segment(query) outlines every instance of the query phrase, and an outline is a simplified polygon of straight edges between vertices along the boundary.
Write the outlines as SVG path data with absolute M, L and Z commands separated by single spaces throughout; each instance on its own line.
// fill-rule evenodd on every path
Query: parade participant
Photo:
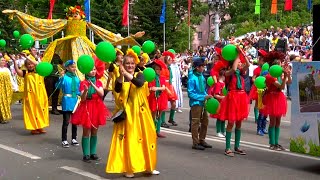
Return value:
M 143 72 L 143 71 L 145 68 L 145 64 L 149 61 L 149 57 L 148 54 L 144 53 L 139 57 L 139 61 L 136 68 L 135 72 Z
M 202 59 L 196 57 L 193 61 L 193 65 L 194 69 L 192 74 L 189 74 L 188 85 L 188 90 L 189 104 L 191 108 L 191 114 L 190 112 L 191 120 L 191 131 L 193 143 L 192 149 L 200 150 L 204 150 L 206 148 L 212 148 L 212 146 L 206 143 L 205 140 L 207 132 L 208 122 L 208 115 L 204 107 L 205 100 L 213 97 L 207 94 L 205 89 L 206 87 L 206 83 L 202 73 L 204 72 L 205 65 Z M 200 126 L 200 132 L 198 131 Z
M 55 88 L 56 83 L 59 81 L 59 75 L 58 66 L 64 63 L 62 61 L 60 58 L 57 54 L 55 54 L 52 59 L 51 63 L 53 67 L 53 71 L 52 72 L 49 76 L 45 77 L 45 86 L 47 91 L 47 95 L 51 96 L 51 104 L 52 108 L 51 113 L 57 115 L 59 115 L 60 114 L 58 110 L 57 110 L 59 94 L 60 93 L 60 89 Z
M 149 120 L 153 118 L 152 117 L 149 107 L 147 96 L 144 92 L 145 91 L 143 87 L 145 83 L 144 77 L 141 72 L 134 72 L 136 67 L 137 55 L 131 50 L 124 58 L 123 65 L 120 65 L 120 76 L 117 78 L 114 92 L 117 93 L 119 98 L 114 100 L 118 104 L 115 111 L 117 112 L 123 109 L 126 113 L 125 118 L 123 121 L 115 123 L 114 126 L 112 138 L 106 169 L 106 173 L 125 173 L 126 177 L 130 178 L 134 177 L 134 173 L 137 173 L 146 171 L 152 174 L 160 174 L 160 172 L 155 170 L 157 158 L 157 137 L 154 122 Z
M 269 139 L 270 149 L 280 151 L 286 150 L 279 144 L 280 129 L 281 117 L 286 115 L 287 109 L 287 101 L 285 96 L 282 91 L 285 87 L 287 83 L 291 83 L 291 78 L 290 71 L 288 66 L 284 66 L 283 77 L 275 78 L 270 75 L 271 74 L 266 75 L 266 83 L 267 89 L 264 95 L 263 100 L 264 107 L 262 111 L 264 115 L 268 115 L 270 119 L 269 130 Z M 272 51 L 265 57 L 265 61 L 269 64 L 270 68 L 273 65 L 278 65 L 285 60 L 285 55 L 280 52 Z
M 218 73 L 217 82 L 213 85 L 213 87 L 209 89 L 208 94 L 213 96 L 215 98 L 221 103 L 221 102 L 225 97 L 223 90 L 225 87 L 225 78 L 224 74 L 226 69 L 225 64 L 222 60 L 220 60 L 216 62 L 211 72 L 213 71 Z M 220 120 L 220 115 L 218 111 L 217 114 L 210 114 L 211 119 L 212 118 L 216 118 L 216 132 L 217 137 L 225 137 L 225 121 Z M 217 73 L 213 73 L 216 74 L 217 74 Z
M 79 102 L 79 97 L 80 93 L 79 89 L 80 83 L 80 79 L 76 76 L 75 71 L 76 73 L 76 65 L 75 61 L 71 60 L 67 60 L 64 65 L 66 69 L 66 71 L 56 84 L 56 88 L 61 88 L 63 94 L 62 101 L 63 122 L 62 125 L 62 147 L 67 148 L 69 148 L 69 144 L 67 140 L 67 135 L 68 127 L 70 120 L 72 114 L 77 107 Z M 76 146 L 80 145 L 79 144 L 76 139 L 77 139 L 77 126 L 73 124 L 72 125 L 72 137 L 71 144 Z
M 6 67 L 7 62 L 6 61 L 3 57 L 0 57 L 0 122 L 1 124 L 5 124 L 9 122 L 12 118 L 10 105 L 11 103 L 13 91 L 18 91 L 18 88 L 11 75 L 11 74 L 10 70 Z
M 176 105 L 175 109 L 176 108 L 178 112 L 182 112 L 181 108 L 183 107 L 183 99 L 182 88 L 181 77 L 181 73 L 179 65 L 180 62 L 178 62 L 174 60 L 170 66 L 170 68 L 172 72 L 172 84 L 174 88 L 175 92 L 177 95 Z
M 97 135 L 99 126 L 106 125 L 106 118 L 110 116 L 110 112 L 106 107 L 101 98 L 104 92 L 103 90 L 102 83 L 97 76 L 99 74 L 96 69 L 97 63 L 95 63 L 95 66 L 92 71 L 85 75 L 85 80 L 80 82 L 81 101 L 80 105 L 74 113 L 71 118 L 71 123 L 75 125 L 82 125 L 83 129 L 82 139 L 83 161 L 88 162 L 91 160 L 97 160 L 101 159 L 97 156 Z M 101 75 L 105 68 L 99 68 L 102 70 Z
M 154 69 L 156 73 L 156 77 L 155 80 L 149 83 L 148 84 L 150 91 L 150 93 L 148 97 L 149 105 L 154 120 L 156 125 L 156 129 L 157 135 L 160 138 L 165 138 L 165 136 L 164 135 L 160 133 L 160 129 L 161 125 L 162 122 L 160 118 L 160 114 L 165 110 L 167 109 L 168 99 L 167 100 L 167 95 L 164 91 L 166 90 L 165 83 L 165 77 L 161 76 L 161 70 L 167 68 L 163 61 L 156 59 L 158 60 L 154 60 L 151 64 L 147 65 L 150 66 Z
M 35 134 L 46 133 L 46 131 L 42 128 L 48 127 L 49 125 L 48 99 L 44 84 L 44 78 L 38 75 L 35 71 L 36 62 L 26 59 L 25 64 L 26 70 L 21 70 L 18 66 L 14 57 L 10 56 L 14 63 L 15 70 L 18 76 L 24 77 L 24 89 L 23 108 L 23 112 L 25 127 L 26 129 L 31 131 L 31 134 Z
M 228 70 L 225 72 L 226 80 L 226 86 L 228 90 L 228 93 L 221 103 L 220 106 L 220 119 L 228 122 L 226 132 L 226 144 L 225 155 L 232 157 L 234 156 L 234 153 L 238 154 L 242 155 L 246 155 L 246 152 L 240 148 L 241 130 L 242 121 L 247 119 L 249 112 L 249 104 L 247 95 L 245 91 L 245 85 L 243 75 L 247 71 L 249 66 L 249 62 L 246 57 L 243 64 L 241 63 L 240 58 L 238 58 L 229 64 Z M 231 139 L 232 131 L 234 124 L 236 125 L 235 130 L 235 143 L 234 152 L 231 150 L 230 143 Z M 238 49 L 240 52 L 242 51 Z

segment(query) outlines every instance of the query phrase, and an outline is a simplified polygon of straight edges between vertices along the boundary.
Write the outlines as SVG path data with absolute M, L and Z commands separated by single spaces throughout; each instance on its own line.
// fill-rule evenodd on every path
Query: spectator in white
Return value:
M 253 47 L 251 42 L 249 42 L 248 47 L 247 53 L 253 57 L 254 58 L 258 57 L 257 56 L 257 51 L 255 47 Z

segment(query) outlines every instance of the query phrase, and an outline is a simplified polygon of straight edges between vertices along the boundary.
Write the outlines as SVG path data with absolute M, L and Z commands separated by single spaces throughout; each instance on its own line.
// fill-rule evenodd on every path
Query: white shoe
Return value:
M 182 113 L 182 110 L 180 109 L 178 109 L 177 112 Z
M 68 141 L 62 141 L 62 147 L 65 148 L 69 148 L 69 144 Z
M 127 174 L 126 172 L 125 177 L 128 178 L 134 178 L 134 174 Z
M 75 146 L 79 146 L 79 144 L 76 139 L 72 139 L 71 144 L 71 145 Z
M 159 171 L 155 170 L 154 170 L 150 173 L 153 175 L 159 175 L 161 173 Z
M 226 137 L 221 133 L 217 133 L 216 136 L 222 138 Z

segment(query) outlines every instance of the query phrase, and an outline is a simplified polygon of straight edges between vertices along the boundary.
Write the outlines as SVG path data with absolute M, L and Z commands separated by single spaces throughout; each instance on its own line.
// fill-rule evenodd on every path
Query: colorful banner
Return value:
M 271 9 L 271 14 L 277 14 L 277 0 L 272 0 Z
M 166 0 L 164 0 L 163 3 L 161 12 L 160 21 L 161 24 L 164 24 L 166 20 L 165 15 L 166 17 Z
M 292 0 L 286 0 L 285 3 L 284 10 L 287 11 L 292 11 L 293 6 L 292 8 L 292 2 L 293 4 Z
M 260 0 L 256 0 L 255 9 L 255 14 L 260 14 L 261 7 L 261 3 Z
M 86 17 L 86 21 L 89 22 L 91 21 L 90 4 L 90 0 L 85 0 L 84 3 L 84 10 Z
M 122 25 L 124 26 L 128 26 L 129 22 L 128 23 L 129 11 L 128 13 L 129 7 L 129 0 L 125 0 L 123 5 L 122 14 L 123 14 L 122 19 Z
M 188 0 L 188 26 L 190 26 L 191 10 L 192 2 L 192 0 Z
M 290 151 L 320 157 L 320 62 L 306 62 L 302 63 L 298 62 L 294 62 L 293 65 L 292 79 L 292 83 L 290 89 L 292 91 L 291 110 L 291 132 L 292 136 L 290 140 Z
M 52 19 L 52 13 L 54 8 L 55 0 L 50 0 L 50 4 L 48 18 L 46 19 Z
M 312 9 L 312 0 L 308 0 L 307 4 L 308 2 L 307 7 L 309 11 Z

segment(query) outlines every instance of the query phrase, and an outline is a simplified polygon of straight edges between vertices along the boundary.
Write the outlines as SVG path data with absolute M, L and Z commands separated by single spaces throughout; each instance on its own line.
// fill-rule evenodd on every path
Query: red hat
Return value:
M 157 59 L 153 61 L 153 63 L 159 66 L 160 67 L 162 68 L 160 69 L 167 69 L 167 67 L 165 63 L 161 60 L 159 59 Z
M 258 52 L 259 55 L 263 57 L 264 57 L 268 54 L 265 50 L 261 49 L 259 49 Z
M 173 61 L 175 57 L 173 53 L 168 51 L 166 51 L 162 53 L 162 56 L 170 56 L 172 59 Z
M 275 60 L 280 60 L 282 63 L 285 59 L 285 54 L 281 52 L 277 51 L 273 51 L 269 52 L 264 58 L 264 61 L 270 63 L 268 64 L 272 64 Z
M 226 61 L 222 61 L 220 60 L 216 62 L 213 67 L 211 71 L 213 72 L 210 74 L 219 74 L 219 72 L 223 69 L 227 68 L 228 66 L 228 62 Z
M 96 70 L 96 78 L 99 79 L 102 77 L 103 77 L 105 69 L 105 63 L 100 60 L 94 55 L 93 57 Z

